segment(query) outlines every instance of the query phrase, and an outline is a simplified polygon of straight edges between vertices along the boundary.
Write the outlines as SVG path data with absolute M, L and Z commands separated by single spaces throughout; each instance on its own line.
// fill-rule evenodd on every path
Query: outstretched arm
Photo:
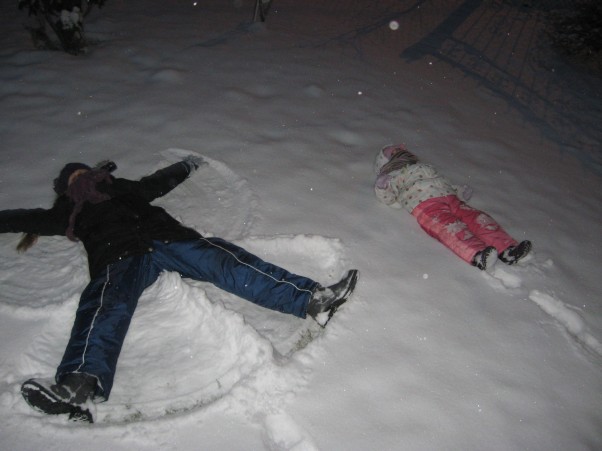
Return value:
M 54 207 L 51 209 L 44 209 L 40 208 L 34 209 L 20 209 L 0 211 L 0 233 L 17 233 L 21 232 L 45 236 L 56 235 L 65 235 L 68 223 L 68 213 L 61 208 Z
M 400 205 L 398 201 L 399 191 L 398 187 L 395 184 L 393 178 L 390 174 L 385 174 L 378 176 L 374 186 L 375 193 L 378 200 L 383 203 L 394 208 L 400 208 Z
M 202 158 L 196 157 L 190 157 L 181 161 L 159 170 L 152 174 L 142 178 L 137 182 L 137 191 L 149 202 L 168 193 L 185 180 L 192 172 L 205 163 Z

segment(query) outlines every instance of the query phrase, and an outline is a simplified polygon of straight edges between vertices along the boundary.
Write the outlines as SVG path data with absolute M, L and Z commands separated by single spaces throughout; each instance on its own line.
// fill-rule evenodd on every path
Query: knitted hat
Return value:
M 404 148 L 399 148 L 392 151 L 388 161 L 380 167 L 379 174 L 389 174 L 394 171 L 400 170 L 406 166 L 415 164 L 418 162 L 418 158 L 408 150 Z
M 73 163 L 69 163 L 64 166 L 59 175 L 54 181 L 54 185 L 53 187 L 55 192 L 60 195 L 65 193 L 68 187 L 69 177 L 76 171 L 81 169 L 90 170 L 92 168 L 82 163 L 74 162 Z
M 377 175 L 387 174 L 400 169 L 407 165 L 418 163 L 418 158 L 410 152 L 408 150 L 403 143 L 399 145 L 392 145 L 386 146 L 380 150 L 376 157 L 374 167 L 375 171 Z

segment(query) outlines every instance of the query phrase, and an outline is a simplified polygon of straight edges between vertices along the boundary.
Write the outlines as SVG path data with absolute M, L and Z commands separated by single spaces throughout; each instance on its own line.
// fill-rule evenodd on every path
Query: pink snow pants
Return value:
M 489 246 L 494 246 L 499 254 L 510 246 L 514 246 L 519 243 L 507 234 L 497 222 L 487 214 L 471 207 L 454 195 L 449 195 L 443 197 L 433 198 L 419 204 L 412 212 L 420 225 L 428 234 L 438 240 L 466 262 L 471 263 L 476 253 Z

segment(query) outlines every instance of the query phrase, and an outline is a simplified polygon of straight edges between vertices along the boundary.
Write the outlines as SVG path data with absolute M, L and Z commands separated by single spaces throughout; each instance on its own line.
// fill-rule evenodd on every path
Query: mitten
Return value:
M 460 199 L 465 202 L 469 200 L 472 196 L 473 192 L 473 188 L 468 185 L 463 185 L 455 188 L 457 188 L 456 190 Z
M 115 171 L 117 167 L 116 163 L 110 160 L 103 160 L 99 162 L 95 165 L 96 170 L 97 169 L 102 169 L 106 170 L 111 173 Z
M 182 163 L 186 165 L 190 174 L 201 166 L 207 165 L 208 163 L 200 156 L 191 154 L 182 160 Z
M 389 174 L 382 174 L 377 177 L 375 184 L 376 187 L 380 189 L 385 189 L 389 186 L 391 179 L 391 175 Z
M 392 183 L 392 176 L 388 174 L 384 174 L 379 176 L 376 180 L 374 188 L 377 199 L 383 203 L 390 206 L 394 206 L 397 201 L 398 194 L 398 190 L 394 183 Z

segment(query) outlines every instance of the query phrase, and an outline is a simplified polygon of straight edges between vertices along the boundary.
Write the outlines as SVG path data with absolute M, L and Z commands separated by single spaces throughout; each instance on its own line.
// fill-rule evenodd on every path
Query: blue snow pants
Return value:
M 108 265 L 102 274 L 91 281 L 82 293 L 71 335 L 61 363 L 57 369 L 56 381 L 60 382 L 63 376 L 70 373 L 86 373 L 98 377 L 97 400 L 107 400 L 112 387 L 118 359 L 122 346 L 139 298 L 144 290 L 155 282 L 162 271 L 177 271 L 182 277 L 209 282 L 222 289 L 263 307 L 305 318 L 308 301 L 317 286 L 316 282 L 308 278 L 292 274 L 284 269 L 264 261 L 240 247 L 219 238 L 207 238 L 201 237 L 197 240 L 168 243 L 154 242 L 153 250 L 146 254 L 127 258 Z

